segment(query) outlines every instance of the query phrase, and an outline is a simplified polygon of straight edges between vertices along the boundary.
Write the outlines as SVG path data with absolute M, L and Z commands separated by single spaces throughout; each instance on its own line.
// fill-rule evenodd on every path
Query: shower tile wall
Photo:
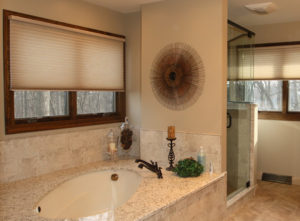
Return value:
M 251 104 L 251 131 L 250 156 L 250 176 L 251 186 L 253 186 L 257 184 L 257 153 L 258 129 L 258 106 L 255 104 Z
M 108 159 L 108 155 L 105 153 L 107 150 L 106 136 L 110 129 L 113 129 L 116 135 L 120 133 L 119 127 L 113 127 L 115 128 L 100 129 L 93 129 L 77 132 L 71 132 L 60 134 L 48 135 L 14 139 L 6 140 L 0 142 L 0 183 L 10 182 L 44 174 L 63 169 L 75 167 L 90 163 Z M 134 128 L 134 138 L 132 148 L 128 151 L 119 150 L 119 154 L 122 156 L 128 156 L 139 157 L 139 130 Z
M 176 157 L 175 162 L 181 159 L 192 157 L 196 159 L 199 146 L 203 146 L 206 153 L 206 168 L 209 168 L 209 163 L 212 162 L 216 172 L 221 172 L 221 151 L 220 136 L 216 135 L 210 135 L 180 132 L 176 132 L 176 145 L 174 148 L 175 155 Z M 169 143 L 166 139 L 167 135 L 167 131 L 149 130 L 141 129 L 140 136 L 141 141 L 140 142 L 141 158 L 145 160 L 152 160 L 158 162 L 159 166 L 166 167 L 168 166 L 168 155 L 169 149 L 167 145 Z

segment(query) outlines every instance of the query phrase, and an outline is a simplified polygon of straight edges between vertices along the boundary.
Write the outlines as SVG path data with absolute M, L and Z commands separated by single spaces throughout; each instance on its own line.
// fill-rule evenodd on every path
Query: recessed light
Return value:
M 270 2 L 264 2 L 266 3 L 261 3 L 245 5 L 246 8 L 252 12 L 258 14 L 269 14 L 273 12 L 277 9 L 277 7 L 274 3 Z

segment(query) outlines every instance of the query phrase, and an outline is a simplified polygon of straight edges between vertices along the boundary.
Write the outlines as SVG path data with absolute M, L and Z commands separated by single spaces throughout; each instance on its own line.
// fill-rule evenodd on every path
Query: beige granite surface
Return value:
M 144 220 L 155 214 L 159 213 L 163 209 L 172 205 L 190 195 L 224 178 L 225 173 L 211 174 L 206 173 L 196 178 L 179 178 L 171 172 L 163 170 L 164 179 L 157 179 L 156 174 L 144 169 L 139 169 L 133 159 L 129 160 L 120 160 L 116 162 L 104 161 L 98 163 L 94 163 L 76 168 L 68 169 L 20 181 L 0 185 L 0 220 L 11 221 L 35 221 L 39 220 L 43 221 L 50 220 L 38 216 L 34 211 L 34 209 L 41 198 L 60 184 L 75 177 L 91 172 L 109 169 L 126 169 L 138 172 L 142 178 L 141 183 L 136 193 L 124 204 L 115 210 L 114 216 L 115 220 L 129 221 L 138 220 Z M 62 221 L 63 219 L 55 219 Z

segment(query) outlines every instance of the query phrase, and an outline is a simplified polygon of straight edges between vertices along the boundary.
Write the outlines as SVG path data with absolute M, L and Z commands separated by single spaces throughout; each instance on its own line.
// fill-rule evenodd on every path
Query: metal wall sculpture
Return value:
M 173 110 L 182 110 L 194 104 L 198 99 L 202 92 L 205 80 L 205 72 L 202 60 L 195 49 L 184 43 L 172 43 L 163 48 L 159 53 L 155 60 L 154 60 L 150 76 L 152 89 L 155 96 L 160 103 L 166 107 Z

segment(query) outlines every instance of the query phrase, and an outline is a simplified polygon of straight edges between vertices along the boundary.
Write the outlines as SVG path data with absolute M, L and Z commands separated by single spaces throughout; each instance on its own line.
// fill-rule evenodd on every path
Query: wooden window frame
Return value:
M 289 80 L 286 80 L 278 79 L 283 81 L 282 86 L 282 111 L 278 112 L 268 111 L 258 111 L 258 119 L 274 120 L 295 121 L 300 121 L 300 112 L 292 112 L 288 111 L 289 90 L 288 81 Z M 255 43 L 254 48 L 259 47 L 269 47 L 278 46 L 295 45 L 299 45 L 300 41 L 293 41 L 291 42 L 280 42 L 266 43 L 256 44 Z M 274 80 L 278 80 L 276 79 L 271 79 Z
M 3 10 L 3 42 L 4 64 L 4 97 L 5 107 L 5 130 L 6 134 L 13 134 L 17 133 L 38 131 L 56 129 L 77 127 L 93 125 L 115 123 L 125 121 L 126 111 L 126 92 L 116 92 L 116 112 L 112 113 L 87 114 L 83 115 L 77 115 L 77 101 L 76 92 L 68 92 L 69 104 L 69 115 L 65 116 L 58 116 L 29 119 L 15 119 L 14 114 L 14 92 L 10 88 L 10 29 L 9 16 L 14 15 L 30 19 L 73 28 L 98 33 L 110 36 L 125 38 L 125 36 L 97 30 L 61 22 L 43 18 L 25 14 L 7 10 Z M 125 72 L 126 68 L 125 63 L 125 50 L 126 46 L 124 41 L 123 48 L 123 53 L 124 61 L 123 59 L 124 77 L 124 91 L 126 86 L 125 77 Z
M 258 116 L 259 119 L 276 120 L 295 121 L 300 121 L 300 112 L 292 112 L 288 111 L 289 91 L 289 85 L 288 80 L 283 80 L 282 87 L 282 110 L 281 112 L 265 111 L 258 111 L 259 115 Z

